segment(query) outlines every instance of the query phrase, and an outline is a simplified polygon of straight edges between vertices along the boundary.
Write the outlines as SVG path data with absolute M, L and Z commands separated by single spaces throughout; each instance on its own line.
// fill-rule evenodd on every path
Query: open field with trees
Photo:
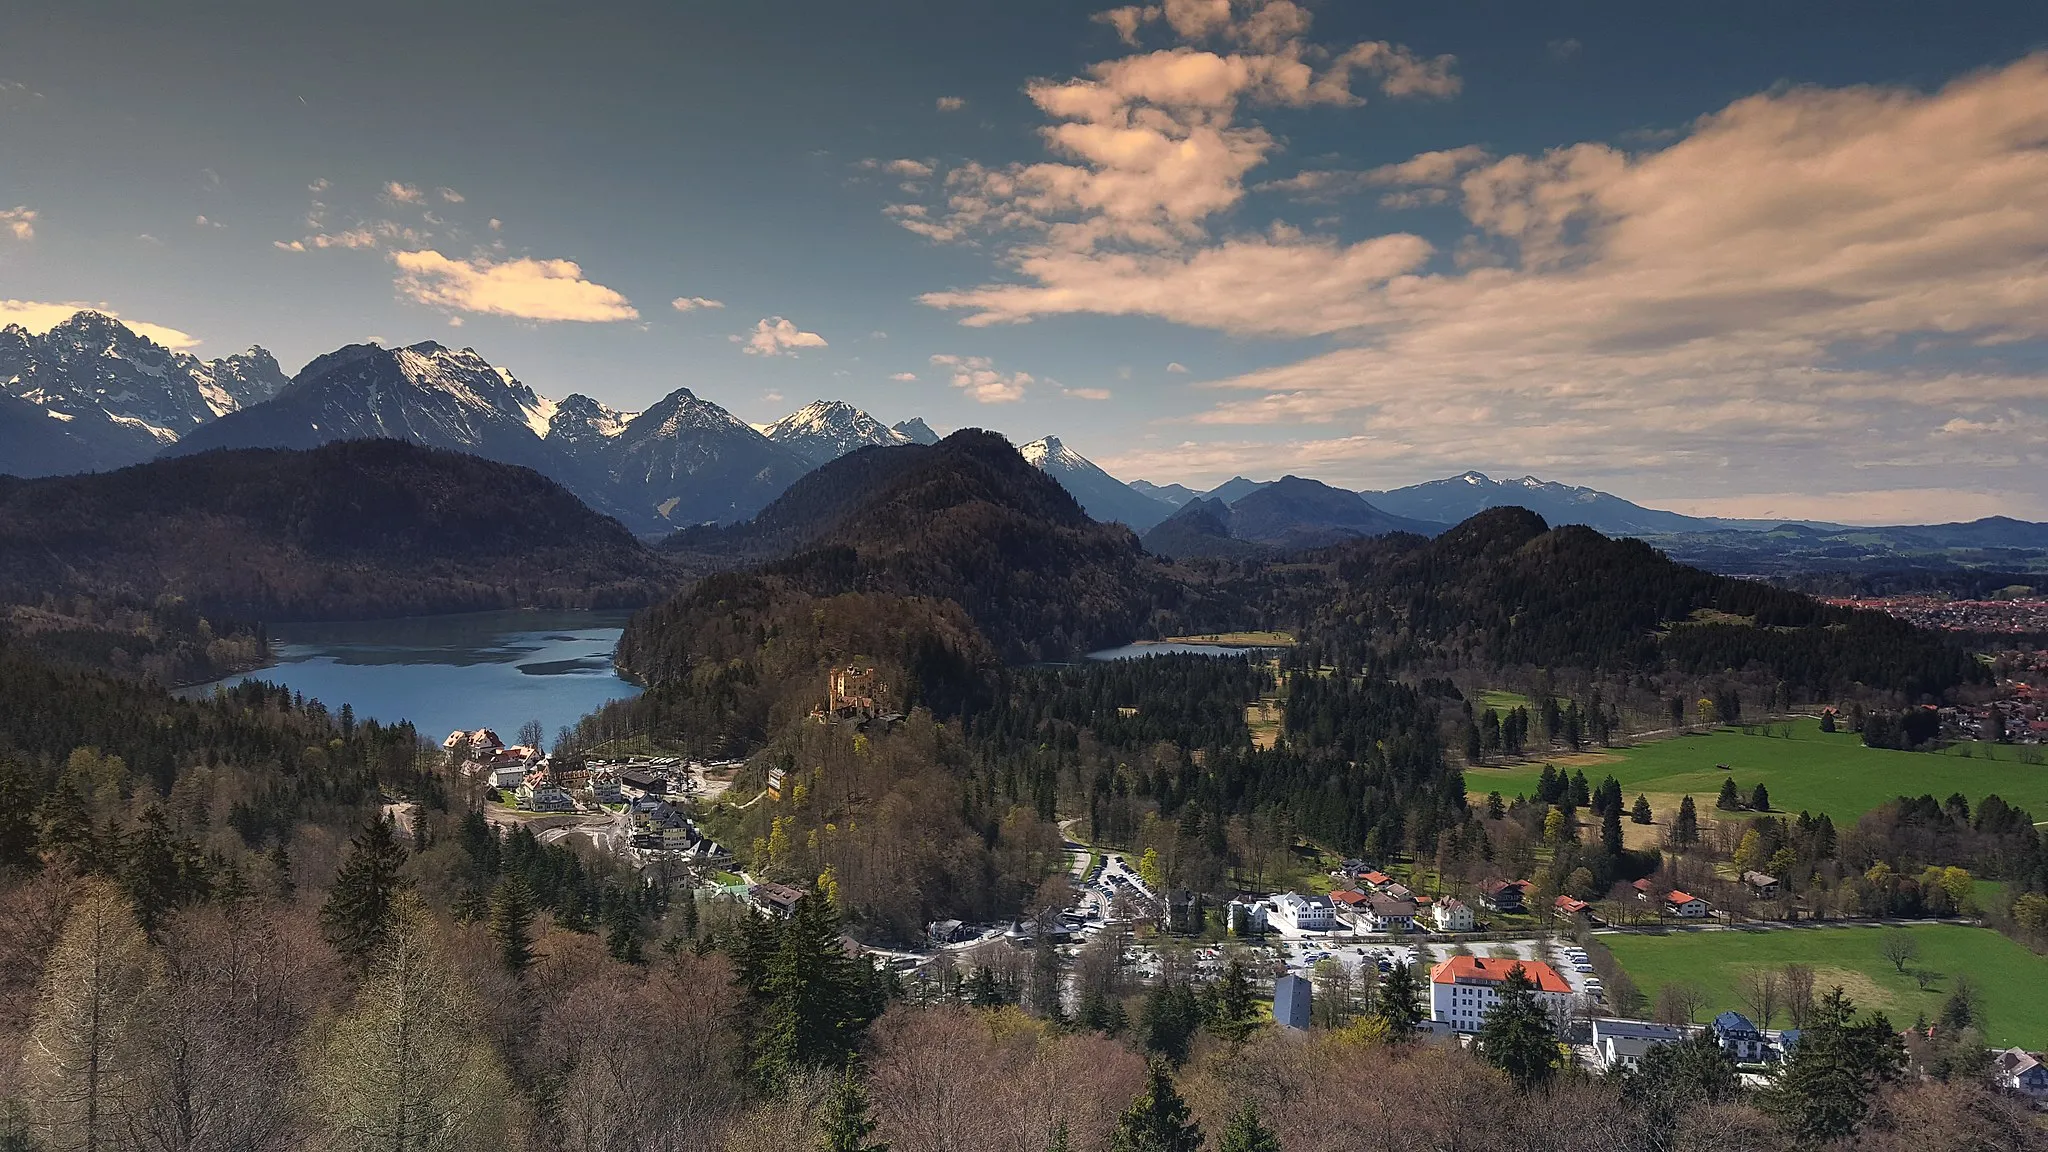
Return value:
M 1799 963 L 1813 969 L 1815 996 L 1840 984 L 1861 1007 L 1885 1011 L 1898 1028 L 1911 1027 L 1920 1016 L 1935 1022 L 1961 983 L 1975 988 L 1978 1025 L 1992 1044 L 2040 1046 L 2048 1036 L 2048 1007 L 2037 991 L 2048 982 L 2048 960 L 1995 931 L 1958 924 L 1917 924 L 1901 927 L 1839 926 L 1761 931 L 1700 931 L 1658 935 L 1619 933 L 1600 936 L 1652 1005 L 1667 984 L 1689 985 L 1701 994 L 1700 1022 L 1723 1010 L 1739 1010 L 1763 1025 L 1751 975 Z M 1791 1026 L 1782 1008 L 1772 1026 Z
M 1816 720 L 1803 719 L 1744 729 L 1725 728 L 1614 750 L 1550 759 L 1561 768 L 1579 768 L 1595 780 L 1612 773 L 1628 795 L 1647 794 L 1662 825 L 1682 794 L 1693 795 L 1703 814 L 1709 812 L 1724 780 L 1732 777 L 1745 798 L 1759 782 L 1767 786 L 1774 811 L 1826 813 L 1845 826 L 1879 804 L 1899 796 L 1963 794 L 1973 805 L 1992 793 L 2039 816 L 2048 813 L 2048 767 L 2020 761 L 2021 747 L 1970 743 L 1931 753 L 1866 748 L 1851 732 L 1822 733 Z M 1543 762 L 1535 761 L 1503 768 L 1477 767 L 1467 769 L 1467 788 L 1478 800 L 1495 790 L 1511 800 L 1517 794 L 1533 795 Z

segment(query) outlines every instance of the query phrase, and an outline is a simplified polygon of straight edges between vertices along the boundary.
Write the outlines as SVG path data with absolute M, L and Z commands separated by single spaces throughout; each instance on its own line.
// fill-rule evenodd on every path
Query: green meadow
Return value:
M 1747 972 L 1799 962 L 1815 968 L 1817 995 L 1839 984 L 1861 1009 L 1882 1009 L 1900 1029 L 1912 1025 L 1922 1013 L 1934 1020 L 1960 975 L 1967 975 L 1981 993 L 1988 1040 L 1999 1046 L 2020 1044 L 2034 1049 L 2048 1043 L 2048 1000 L 2039 993 L 2048 983 L 2048 960 L 1993 930 L 1956 924 L 1924 924 L 1898 929 L 1913 934 L 1919 951 L 1901 973 L 1881 955 L 1879 945 L 1886 928 L 1871 926 L 1680 932 L 1664 935 L 1613 933 L 1599 936 L 1651 1003 L 1665 983 L 1679 981 L 1696 985 L 1706 994 L 1711 1014 L 1730 1009 L 1754 1016 L 1739 992 Z M 1918 970 L 1932 974 L 1927 989 L 1919 987 Z M 1774 1026 L 1788 1026 L 1781 1017 Z
M 1769 725 L 1769 736 L 1728 728 L 1660 740 L 1622 749 L 1548 758 L 1563 772 L 1581 768 L 1594 784 L 1611 772 L 1629 797 L 1647 793 L 1662 825 L 1682 795 L 1691 793 L 1703 817 L 1710 817 L 1723 780 L 1732 775 L 1745 799 L 1758 781 L 1767 785 L 1773 810 L 1826 812 L 1841 826 L 1896 795 L 1965 796 L 1973 807 L 1991 793 L 2048 820 L 2048 766 L 2020 762 L 2018 747 L 1970 743 L 1931 753 L 1864 748 L 1858 736 L 1847 732 L 1822 733 L 1815 719 Z M 1477 799 L 1496 789 L 1510 800 L 1517 794 L 1533 794 L 1543 763 L 1539 761 L 1503 767 L 1476 766 L 1466 770 L 1466 787 Z

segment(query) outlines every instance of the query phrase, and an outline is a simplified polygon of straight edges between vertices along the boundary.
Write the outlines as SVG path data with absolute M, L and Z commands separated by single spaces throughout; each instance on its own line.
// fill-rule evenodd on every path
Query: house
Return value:
M 1709 904 L 1703 899 L 1683 891 L 1674 889 L 1667 894 L 1665 902 L 1665 914 L 1680 918 L 1693 919 L 1706 917 L 1710 910 Z
M 2048 1066 L 2038 1057 L 2017 1047 L 1995 1054 L 1993 1064 L 1994 1079 L 2000 1087 L 2036 1099 L 2048 1097 Z
M 1379 890 L 1392 883 L 1392 878 L 1383 872 L 1375 870 L 1363 872 L 1359 879 L 1369 887 L 1375 890 Z
M 658 804 L 646 814 L 646 821 L 654 828 L 661 831 L 685 830 L 691 827 L 691 822 L 684 813 L 673 805 L 665 801 Z
M 1590 912 L 1591 905 L 1587 902 L 1567 895 L 1561 894 L 1554 899 L 1554 909 L 1556 914 L 1567 919 L 1575 919 Z
M 1476 1033 L 1499 997 L 1499 989 L 1510 971 L 1519 968 L 1535 986 L 1535 994 L 1560 1030 L 1569 1021 L 1573 994 L 1570 986 L 1549 964 L 1506 957 L 1453 956 L 1431 967 L 1431 1019 L 1445 1024 L 1456 1033 Z
M 669 782 L 665 776 L 644 768 L 630 767 L 620 770 L 617 774 L 618 782 L 624 792 L 645 796 L 659 797 L 667 794 Z
M 474 731 L 457 730 L 450 733 L 443 743 L 444 750 L 454 752 L 465 740 L 469 743 L 471 757 L 476 758 L 486 756 L 505 747 L 502 741 L 492 729 L 481 728 Z
M 1232 935 L 1261 934 L 1267 931 L 1270 922 L 1269 917 L 1272 909 L 1270 903 L 1264 900 L 1239 898 L 1231 900 L 1226 907 L 1226 930 Z
M 1763 872 L 1752 870 L 1743 872 L 1741 878 L 1755 898 L 1767 900 L 1777 899 L 1780 889 L 1780 883 L 1778 879 Z
M 1596 1018 L 1592 1024 L 1592 1043 L 1596 1064 L 1605 1071 L 1619 1067 L 1632 1069 L 1639 1066 L 1642 1059 L 1652 1047 L 1681 1043 L 1687 1036 L 1689 1031 L 1682 1027 L 1611 1018 Z
M 928 941 L 934 945 L 942 945 L 959 941 L 965 938 L 968 934 L 962 921 L 955 919 L 947 919 L 928 923 L 927 933 Z
M 1499 913 L 1519 913 L 1524 911 L 1524 900 L 1531 882 L 1524 880 L 1496 880 L 1483 882 L 1479 888 L 1480 903 Z
M 1395 899 L 1388 896 L 1377 895 L 1369 898 L 1364 914 L 1365 923 L 1371 931 L 1405 933 L 1413 930 L 1417 907 L 1412 901 Z
M 1404 885 L 1397 883 L 1392 883 L 1381 889 L 1384 895 L 1396 900 L 1413 903 L 1416 899 L 1415 894 Z
M 522 764 L 513 763 L 504 765 L 489 772 L 489 780 L 493 788 L 500 790 L 515 790 L 526 780 L 527 768 Z
M 1436 929 L 1441 932 L 1463 932 L 1473 930 L 1475 925 L 1474 915 L 1469 907 L 1461 901 L 1453 897 L 1440 901 L 1433 906 L 1432 913 Z
M 1312 1012 L 1312 983 L 1300 975 L 1288 974 L 1276 979 L 1273 1002 L 1274 1018 L 1281 1026 L 1306 1032 L 1310 1027 Z
M 623 802 L 624 796 L 619 774 L 612 769 L 590 769 L 587 774 L 587 786 L 597 802 L 610 804 Z
M 524 809 L 541 812 L 555 812 L 574 811 L 576 806 L 572 797 L 542 773 L 533 773 L 526 777 L 519 785 L 515 794 L 518 806 Z
M 1366 905 L 1369 899 L 1366 893 L 1354 890 L 1339 890 L 1331 893 L 1329 898 L 1333 904 L 1352 910 L 1360 910 Z
M 802 890 L 775 882 L 766 882 L 750 887 L 747 892 L 757 905 L 777 915 L 787 915 L 806 894 Z
M 1730 1010 L 1719 1014 L 1708 1027 L 1726 1054 L 1738 1064 L 1760 1064 L 1772 1062 L 1776 1059 L 1776 1050 L 1767 1037 L 1747 1018 L 1740 1013 Z
M 1653 886 L 1647 878 L 1635 880 L 1630 887 L 1635 891 L 1637 899 L 1647 901 L 1651 899 L 1653 892 Z
M 1328 899 L 1324 897 L 1285 893 L 1272 899 L 1273 921 L 1283 928 L 1298 931 L 1327 931 L 1335 926 L 1334 910 Z

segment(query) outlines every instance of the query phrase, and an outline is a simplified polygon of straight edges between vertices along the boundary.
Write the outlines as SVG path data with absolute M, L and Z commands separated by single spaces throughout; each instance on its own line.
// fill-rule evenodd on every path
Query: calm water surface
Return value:
M 273 625 L 270 633 L 277 664 L 221 683 L 253 678 L 283 684 L 337 711 L 346 702 L 358 717 L 390 722 L 410 719 L 423 735 L 437 742 L 453 730 L 493 727 L 509 744 L 524 721 L 538 718 L 551 744 L 557 731 L 609 701 L 636 695 L 640 689 L 616 676 L 610 659 L 630 612 L 510 611 L 386 620 Z M 211 692 L 211 684 L 183 690 L 186 695 Z
M 1246 647 L 1170 642 L 1138 643 L 1088 653 L 1087 658 L 1093 660 L 1116 660 L 1168 655 L 1240 656 L 1256 650 Z

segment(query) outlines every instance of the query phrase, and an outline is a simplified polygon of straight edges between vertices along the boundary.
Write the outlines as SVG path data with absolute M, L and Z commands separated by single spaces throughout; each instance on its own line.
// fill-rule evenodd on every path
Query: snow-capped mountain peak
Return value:
M 913 443 L 928 445 L 937 444 L 941 438 L 921 417 L 913 417 L 892 426 L 892 430 L 900 434 Z
M 886 426 L 867 413 L 841 401 L 818 400 L 811 403 L 768 426 L 764 431 L 769 438 L 815 464 L 821 464 L 864 447 L 901 445 L 913 442 L 904 433 Z
M 1017 450 L 1026 461 L 1056 479 L 1090 516 L 1098 520 L 1121 522 L 1138 531 L 1144 531 L 1173 513 L 1173 506 L 1140 493 L 1065 445 L 1057 436 L 1048 435 L 1024 445 Z

